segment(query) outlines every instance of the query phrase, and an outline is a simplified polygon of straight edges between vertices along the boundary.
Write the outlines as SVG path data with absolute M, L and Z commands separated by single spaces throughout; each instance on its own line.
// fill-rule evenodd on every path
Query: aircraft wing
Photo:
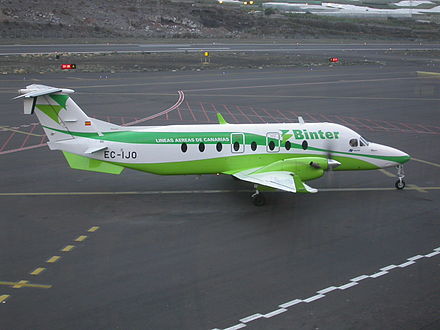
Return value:
M 294 193 L 316 193 L 318 190 L 309 186 L 303 182 L 299 176 L 292 172 L 286 171 L 272 171 L 268 172 L 258 173 L 259 168 L 240 172 L 233 174 L 233 176 L 244 181 L 252 182 L 252 183 Z

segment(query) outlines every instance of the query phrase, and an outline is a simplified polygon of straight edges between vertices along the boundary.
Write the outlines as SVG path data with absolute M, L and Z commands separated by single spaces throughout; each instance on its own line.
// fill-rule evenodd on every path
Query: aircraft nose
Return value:
M 401 164 L 403 164 L 407 162 L 411 159 L 411 156 L 408 154 L 400 150 L 396 149 L 395 150 L 397 158 L 397 162 Z

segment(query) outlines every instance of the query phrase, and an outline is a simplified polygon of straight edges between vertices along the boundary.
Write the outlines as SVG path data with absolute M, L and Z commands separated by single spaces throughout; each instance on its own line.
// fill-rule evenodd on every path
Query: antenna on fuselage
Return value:
M 304 124 L 305 123 L 302 116 L 298 116 L 298 120 L 299 124 Z

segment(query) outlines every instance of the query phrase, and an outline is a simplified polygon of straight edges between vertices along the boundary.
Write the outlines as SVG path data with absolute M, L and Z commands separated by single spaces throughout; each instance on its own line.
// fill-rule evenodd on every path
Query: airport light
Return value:
M 329 57 L 329 62 L 334 63 L 335 63 L 339 62 L 339 58 L 335 57 L 331 57 L 330 59 Z
M 76 69 L 76 64 L 61 64 L 61 69 L 63 70 L 67 70 Z

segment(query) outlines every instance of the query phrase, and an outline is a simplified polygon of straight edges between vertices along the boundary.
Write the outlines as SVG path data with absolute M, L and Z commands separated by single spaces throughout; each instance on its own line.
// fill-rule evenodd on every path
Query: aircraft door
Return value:
M 278 152 L 279 152 L 280 148 L 280 134 L 277 132 L 270 132 L 266 134 L 266 144 L 267 152 L 273 153 Z
M 244 134 L 242 133 L 231 133 L 231 149 L 232 153 L 243 153 L 244 151 Z

